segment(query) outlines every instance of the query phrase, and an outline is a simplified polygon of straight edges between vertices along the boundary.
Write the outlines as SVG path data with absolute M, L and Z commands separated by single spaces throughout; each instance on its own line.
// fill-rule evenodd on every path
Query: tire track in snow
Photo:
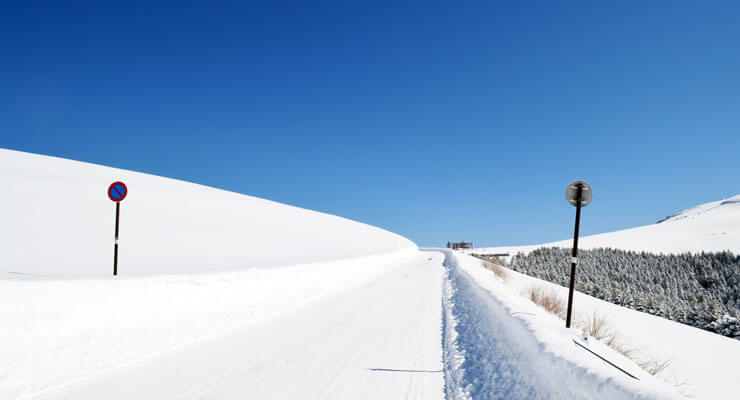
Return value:
M 541 399 L 560 398 L 544 388 L 527 364 L 526 357 L 527 349 L 512 336 L 509 329 L 495 324 L 494 317 L 500 310 L 495 310 L 489 302 L 479 301 L 480 290 L 446 259 L 445 266 L 447 270 L 443 289 L 444 335 L 443 345 L 446 392 L 447 398 L 451 400 L 484 399 Z

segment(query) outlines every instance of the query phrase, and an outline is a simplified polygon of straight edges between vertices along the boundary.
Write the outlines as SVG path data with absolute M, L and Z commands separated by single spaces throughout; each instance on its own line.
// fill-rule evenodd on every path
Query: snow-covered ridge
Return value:
M 693 253 L 730 251 L 736 254 L 740 253 L 740 194 L 730 198 L 703 204 L 681 212 L 658 223 L 609 233 L 586 236 L 579 238 L 579 248 L 587 249 L 608 247 L 626 250 L 673 254 L 689 252 Z M 535 245 L 491 247 L 468 250 L 467 253 L 507 253 L 511 255 L 521 252 L 528 252 L 540 247 L 572 247 L 572 239 Z M 581 224 L 588 224 L 587 218 Z
M 412 242 L 394 233 L 339 217 L 200 185 L 146 174 L 58 158 L 0 149 L 0 219 L 4 227 L 0 231 L 0 278 L 30 278 L 88 277 L 112 275 L 115 206 L 106 196 L 107 186 L 118 179 L 127 183 L 129 194 L 121 205 L 119 275 L 127 276 L 233 271 L 251 267 L 271 267 L 332 261 L 385 254 L 404 249 L 417 249 Z
M 715 214 L 734 213 L 740 213 L 740 195 L 737 195 L 730 198 L 718 201 L 706 203 L 683 211 L 660 222 L 673 222 L 689 218 L 693 219 L 709 213 Z

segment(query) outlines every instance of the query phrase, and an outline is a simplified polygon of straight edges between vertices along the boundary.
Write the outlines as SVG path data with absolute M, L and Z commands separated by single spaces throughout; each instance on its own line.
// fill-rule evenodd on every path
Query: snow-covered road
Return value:
M 510 272 L 496 276 L 477 259 L 452 250 L 418 251 L 417 245 L 397 234 L 338 217 L 186 182 L 90 164 L 0 149 L 0 183 L 7 189 L 0 198 L 0 219 L 6 228 L 0 232 L 0 400 L 37 398 L 108 399 L 248 398 L 265 399 L 426 399 L 633 398 L 650 399 L 675 398 L 674 391 L 607 346 L 563 327 L 562 321 L 528 300 L 526 293 L 535 285 L 548 284 Z M 688 376 L 698 398 L 717 398 L 727 393 L 738 343 L 722 337 L 722 341 L 650 318 L 649 330 L 633 321 L 646 321 L 645 316 L 622 318 L 618 309 L 611 319 L 637 327 L 629 332 L 651 350 L 659 348 L 684 357 L 676 360 L 677 382 Z M 113 208 L 103 191 L 112 180 L 126 181 L 132 191 L 125 204 L 119 276 L 110 276 Z M 638 382 L 591 355 L 583 345 L 638 375 Z M 675 353 L 684 341 L 696 344 L 694 352 Z M 577 293 L 577 307 L 592 303 Z M 55 209 L 44 206 L 50 196 L 55 199 Z M 714 366 L 715 353 L 723 355 L 724 361 Z M 722 203 L 726 212 L 737 203 Z
M 641 377 L 635 381 L 574 344 L 578 332 L 561 327 L 563 322 L 543 311 L 479 265 L 481 261 L 447 250 L 414 252 L 405 257 L 346 261 L 334 266 L 328 264 L 275 271 L 284 283 L 288 276 L 309 271 L 312 275 L 299 275 L 306 286 L 318 290 L 313 298 L 292 294 L 303 302 L 281 310 L 275 305 L 273 313 L 195 341 L 185 342 L 160 351 L 149 346 L 145 356 L 134 360 L 120 356 L 113 365 L 96 373 L 85 361 L 75 362 L 76 353 L 60 359 L 72 368 L 80 367 L 79 375 L 70 374 L 56 384 L 26 394 L 33 399 L 358 399 L 488 400 L 493 399 L 677 399 L 674 392 L 603 345 L 587 341 L 581 344 L 621 364 Z M 329 292 L 319 283 L 348 272 L 365 277 L 341 289 Z M 241 306 L 288 297 L 288 292 L 277 292 L 281 285 L 264 291 Z M 219 279 L 232 279 L 241 290 L 258 290 L 236 275 L 225 275 Z M 202 280 L 209 293 L 233 288 Z M 192 318 L 177 326 L 186 329 L 205 316 L 201 310 Z M 148 328 L 134 320 L 138 330 L 129 332 L 135 336 Z M 156 337 L 145 333 L 131 343 L 145 344 L 141 338 Z M 289 285 L 296 292 L 302 287 L 294 282 Z M 324 277 L 319 280 L 308 280 L 314 275 Z M 273 280 L 262 279 L 265 286 Z M 334 278 L 349 282 L 348 277 Z
M 168 352 L 154 358 L 141 362 L 49 392 L 41 398 L 94 399 L 182 399 L 205 398 L 306 399 L 440 399 L 444 397 L 444 380 L 441 344 L 443 263 L 444 254 L 424 252 L 412 261 L 391 269 L 379 278 L 357 289 L 325 298 L 273 319 Z

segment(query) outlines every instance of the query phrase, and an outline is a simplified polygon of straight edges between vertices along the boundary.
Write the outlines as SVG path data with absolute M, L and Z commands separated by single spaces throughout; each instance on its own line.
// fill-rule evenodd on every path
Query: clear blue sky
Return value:
M 564 199 L 565 184 L 576 178 L 588 180 L 595 189 L 594 203 L 584 210 L 582 233 L 598 233 L 652 223 L 670 213 L 740 192 L 740 3 L 703 1 L 538 2 L 534 1 L 430 2 L 307 2 L 303 3 L 121 2 L 117 4 L 50 2 L 1 2 L 0 17 L 0 147 L 64 157 L 182 179 L 351 218 L 398 232 L 423 245 L 440 245 L 449 240 L 471 240 L 477 245 L 528 244 L 570 237 L 574 210 Z

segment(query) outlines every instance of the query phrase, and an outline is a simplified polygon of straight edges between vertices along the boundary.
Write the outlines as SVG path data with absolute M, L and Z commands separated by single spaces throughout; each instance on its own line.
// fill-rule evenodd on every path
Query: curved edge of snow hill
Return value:
M 121 205 L 119 263 L 119 275 L 126 276 L 230 271 L 253 267 L 271 267 L 331 261 L 384 254 L 417 246 L 408 239 L 376 227 L 335 216 L 187 182 L 76 161 L 15 151 L 0 148 L 0 222 L 0 278 L 35 278 L 90 277 L 112 275 L 115 205 L 107 198 L 106 190 L 111 182 L 121 180 L 127 184 L 129 193 Z
M 658 223 L 607 233 L 579 237 L 579 248 L 585 249 L 600 248 L 613 248 L 641 252 L 675 254 L 690 252 L 692 253 L 729 251 L 735 254 L 740 254 L 740 194 L 727 199 L 703 204 L 681 212 Z M 559 247 L 568 248 L 572 246 L 572 239 L 536 245 L 514 246 L 502 246 L 479 248 L 465 251 L 465 253 L 508 253 L 510 257 L 520 252 L 527 253 L 540 247 Z
M 405 248 L 390 253 L 337 261 L 271 268 L 255 268 L 240 271 L 187 275 L 121 277 L 114 279 L 0 280 L 0 391 L 0 399 L 33 398 L 135 365 L 163 354 L 250 325 L 258 325 L 296 311 L 317 302 L 366 285 L 398 268 L 423 256 L 416 248 Z
M 511 288 L 503 281 L 481 266 L 480 260 L 442 248 L 446 256 L 445 262 L 448 272 L 444 294 L 444 328 L 447 341 L 443 344 L 445 355 L 445 371 L 448 398 L 457 400 L 487 398 L 526 399 L 675 399 L 683 397 L 674 388 L 650 375 L 625 357 L 593 338 L 584 341 L 578 329 L 565 329 L 563 321 L 551 315 Z M 632 378 L 578 345 L 574 341 L 603 357 L 639 379 Z

